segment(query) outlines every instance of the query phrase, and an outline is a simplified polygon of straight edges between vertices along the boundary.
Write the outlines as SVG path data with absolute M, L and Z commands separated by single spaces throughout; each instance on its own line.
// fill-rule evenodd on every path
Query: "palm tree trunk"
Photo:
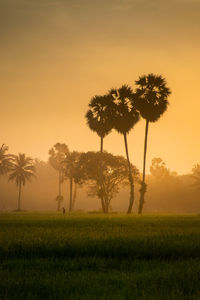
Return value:
M 59 177 L 58 180 L 58 195 L 61 196 L 61 170 L 58 171 L 59 176 L 57 177 Z M 61 201 L 60 200 L 56 201 L 58 202 L 57 205 L 57 211 L 61 211 L 60 210 Z
M 144 151 L 143 168 L 143 176 L 141 186 L 140 193 L 139 206 L 138 210 L 138 214 L 142 214 L 142 212 L 145 200 L 144 198 L 146 191 L 145 175 L 146 169 L 146 162 L 147 146 L 148 130 L 149 125 L 149 121 L 147 119 L 146 121 L 145 136 L 144 147 Z
M 60 201 L 57 201 L 57 211 L 60 211 L 60 207 L 61 203 Z
M 129 170 L 129 174 L 130 190 L 130 197 L 129 206 L 127 212 L 129 214 L 131 213 L 133 204 L 134 202 L 134 183 L 132 174 L 131 170 L 131 166 L 130 163 L 128 150 L 127 137 L 126 133 L 124 133 L 124 139 L 126 154 L 128 165 Z
M 73 211 L 75 203 L 76 202 L 77 190 L 77 185 L 74 181 L 74 191 L 73 195 L 72 208 Z
M 19 187 L 18 200 L 18 209 L 16 210 L 20 211 L 21 209 L 21 180 L 20 178 Z
M 105 202 L 103 196 L 101 196 L 101 201 L 102 209 L 103 213 L 106 213 L 106 207 Z M 102 167 L 101 165 L 100 175 L 100 179 L 101 177 L 100 181 L 101 183 L 99 184 L 103 185 L 103 174 Z M 100 152 L 103 153 L 103 138 L 101 135 L 100 144 Z
M 59 181 L 58 188 L 59 194 L 57 195 L 61 196 L 61 170 L 59 170 Z
M 103 153 L 103 137 L 101 135 L 100 144 L 100 152 Z
M 73 211 L 72 210 L 72 199 L 73 185 L 73 179 L 71 175 L 70 180 L 70 199 L 69 208 L 69 212 Z

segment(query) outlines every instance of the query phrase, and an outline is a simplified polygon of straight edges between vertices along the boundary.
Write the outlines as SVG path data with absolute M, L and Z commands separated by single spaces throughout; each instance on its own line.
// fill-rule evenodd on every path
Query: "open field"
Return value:
M 190 215 L 186 216 L 145 216 L 139 217 L 135 216 L 115 215 L 104 216 L 99 214 L 88 214 L 64 216 L 50 213 L 46 214 L 12 213 L 8 214 L 0 214 L 0 257 L 1 261 L 0 274 L 0 299 L 200 299 L 200 216 Z

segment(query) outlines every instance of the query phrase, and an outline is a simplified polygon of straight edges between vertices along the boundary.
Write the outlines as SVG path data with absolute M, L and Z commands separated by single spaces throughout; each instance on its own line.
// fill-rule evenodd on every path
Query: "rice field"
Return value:
M 64 215 L 53 213 L 6 213 L 0 215 L 0 299 L 200 299 L 200 215 L 146 215 L 141 217 L 112 214 L 107 216 L 98 214 L 78 214 Z

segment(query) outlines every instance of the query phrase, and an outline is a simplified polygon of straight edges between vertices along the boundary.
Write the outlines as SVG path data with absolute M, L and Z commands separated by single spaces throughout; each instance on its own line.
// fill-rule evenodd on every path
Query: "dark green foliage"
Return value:
M 7 299 L 88 299 L 107 299 L 111 300 L 116 299 L 138 299 L 153 300 L 157 299 L 172 300 L 180 299 L 185 300 L 199 299 L 199 291 L 200 259 L 194 259 L 180 260 L 175 262 L 156 259 L 156 260 L 109 259 L 92 257 L 86 258 L 81 258 L 72 259 L 32 259 L 28 260 L 20 259 L 6 260 L 1 264 L 0 271 L 1 280 L 0 283 L 0 297 L 2 300 Z

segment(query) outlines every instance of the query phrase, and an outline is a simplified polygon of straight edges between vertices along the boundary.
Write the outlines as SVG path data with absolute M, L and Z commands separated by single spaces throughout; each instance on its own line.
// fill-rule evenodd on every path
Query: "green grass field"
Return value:
M 128 216 L 115 214 L 107 216 L 96 214 L 69 215 L 50 214 L 11 213 L 9 214 L 0 214 L 0 299 L 133 299 L 200 299 L 200 216 L 162 216 L 158 215 L 152 216 Z

